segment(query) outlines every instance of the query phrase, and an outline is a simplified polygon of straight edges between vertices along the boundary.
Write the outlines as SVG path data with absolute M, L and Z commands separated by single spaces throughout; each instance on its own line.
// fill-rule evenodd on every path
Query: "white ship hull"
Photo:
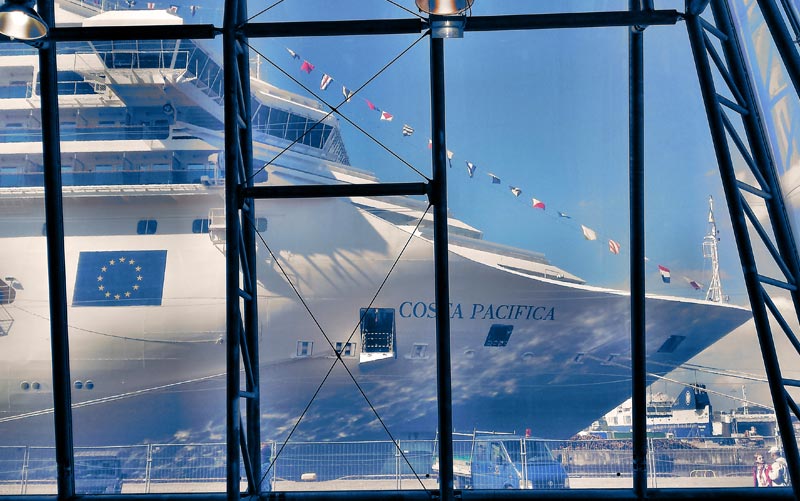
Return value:
M 335 356 L 318 323 L 332 343 L 354 343 L 343 359 L 390 432 L 396 436 L 436 432 L 435 354 L 431 241 L 416 235 L 376 299 L 371 301 L 410 233 L 343 200 L 259 202 L 257 214 L 270 224 L 262 235 L 317 320 L 313 320 L 261 244 L 258 255 L 261 381 L 265 437 L 280 439 L 293 427 L 331 367 L 335 366 L 300 423 L 295 436 L 310 439 L 386 437 L 382 426 Z M 221 205 L 219 188 L 197 188 L 195 195 L 135 195 L 125 199 L 68 195 L 65 200 L 66 251 L 72 379 L 84 386 L 74 390 L 76 444 L 116 444 L 168 439 L 181 434 L 220 433 L 224 422 L 224 256 L 206 234 L 177 233 L 177 227 L 189 228 L 193 218 Z M 630 395 L 629 296 L 620 292 L 530 276 L 462 256 L 470 250 L 455 246 L 450 254 L 453 406 L 455 428 L 520 430 L 530 427 L 537 436 L 567 438 Z M 3 276 L 13 276 L 22 287 L 5 310 L 15 320 L 7 336 L 0 337 L 1 386 L 0 429 L 5 445 L 46 443 L 48 434 L 39 426 L 50 421 L 49 332 L 44 237 L 20 236 L 0 239 Z M 750 318 L 747 309 L 683 299 L 647 297 L 647 347 L 649 370 L 663 374 L 695 355 Z M 167 258 L 161 306 L 74 306 L 74 288 L 80 252 L 166 250 Z M 364 362 L 358 313 L 367 306 L 395 311 L 396 341 L 391 357 Z M 3 236 L 13 224 L 41 229 L 41 197 L 17 198 L 19 218 L 5 218 Z M 164 214 L 159 220 L 164 235 L 108 234 L 132 228 L 145 213 Z M 485 346 L 491 325 L 514 326 L 506 346 Z M 684 337 L 672 352 L 658 353 L 670 336 Z M 298 355 L 300 342 L 309 342 L 307 356 Z M 39 382 L 39 390 L 23 389 L 25 383 Z

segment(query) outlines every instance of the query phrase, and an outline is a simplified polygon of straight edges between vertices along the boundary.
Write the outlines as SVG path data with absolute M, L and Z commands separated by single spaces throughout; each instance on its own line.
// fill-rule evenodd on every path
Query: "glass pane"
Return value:
M 0 107 L 3 111 L 0 121 L 0 264 L 0 420 L 0 494 L 26 494 L 55 493 L 55 477 L 52 363 L 51 365 L 49 293 L 44 215 L 43 169 L 41 155 L 41 126 L 38 109 L 38 100 L 32 95 L 38 58 L 36 51 L 6 44 L 0 56 Z
M 78 493 L 171 492 L 190 490 L 224 490 L 224 448 L 217 444 L 224 439 L 225 307 L 225 244 L 213 240 L 209 222 L 224 207 L 220 173 L 222 114 L 219 68 L 208 50 L 189 40 L 129 41 L 59 44 L 60 105 L 68 293 L 76 485 Z M 207 71 L 202 78 L 192 72 L 201 65 Z M 204 141 L 197 126 L 207 133 Z
M 266 417 L 261 437 L 271 445 L 262 468 L 266 484 L 276 491 L 308 490 L 395 489 L 400 482 L 405 489 L 433 488 L 431 461 L 436 423 L 435 361 L 433 317 L 408 318 L 413 298 L 431 298 L 433 292 L 431 246 L 427 238 L 411 236 L 414 225 L 396 224 L 391 216 L 398 213 L 420 220 L 426 209 L 403 197 L 258 202 L 256 213 L 268 219 L 268 230 L 259 234 L 259 314 L 263 325 L 261 370 L 262 412 Z M 285 169 L 278 165 L 275 177 Z

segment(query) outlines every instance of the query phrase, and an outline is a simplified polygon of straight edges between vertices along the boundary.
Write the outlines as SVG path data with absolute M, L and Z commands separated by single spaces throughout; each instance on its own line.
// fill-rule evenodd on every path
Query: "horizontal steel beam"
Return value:
M 600 27 L 629 26 L 674 25 L 681 19 L 681 14 L 674 10 L 655 10 L 647 12 L 618 11 L 494 16 L 472 16 L 466 18 L 465 31 L 492 31 Z M 427 28 L 427 20 L 420 18 L 408 19 L 357 20 L 349 21 L 278 22 L 266 23 L 249 23 L 243 27 L 244 35 L 250 38 L 267 37 L 290 37 L 364 35 L 389 34 L 406 34 L 419 33 Z
M 264 186 L 245 187 L 240 190 L 240 198 L 267 199 L 313 198 L 354 197 L 394 196 L 413 195 L 428 195 L 430 184 L 426 183 L 376 183 L 374 184 L 351 184 L 317 185 Z
M 629 26 L 674 25 L 682 18 L 681 14 L 674 10 L 654 10 L 652 11 L 620 11 L 598 12 L 544 14 L 497 16 L 479 16 L 467 17 L 465 31 L 487 31 L 586 28 Z
M 419 34 L 425 29 L 427 21 L 422 18 L 406 19 L 357 20 L 343 21 L 308 21 L 286 22 L 251 23 L 244 25 L 242 29 L 245 36 L 249 38 L 270 37 L 325 36 L 368 35 Z
M 137 40 L 164 40 L 187 39 L 213 39 L 220 33 L 219 29 L 210 24 L 188 24 L 184 25 L 118 26 L 55 27 L 51 28 L 47 40 L 57 42 L 88 41 Z
M 472 490 L 456 491 L 457 496 L 463 501 L 478 501 L 507 500 L 518 501 L 534 499 L 541 500 L 593 501 L 600 500 L 637 500 L 631 489 L 555 489 L 551 490 Z M 647 501 L 683 501 L 691 499 L 702 499 L 706 501 L 750 501 L 754 499 L 765 500 L 794 500 L 793 491 L 789 488 L 768 488 L 756 489 L 752 488 L 689 488 L 647 489 Z M 262 501 L 370 501 L 377 498 L 390 501 L 430 501 L 438 498 L 438 490 L 427 491 L 420 489 L 397 491 L 327 491 L 303 492 L 266 492 L 252 499 Z M 69 501 L 227 501 L 226 493 L 196 493 L 184 494 L 174 493 L 172 494 L 132 494 L 76 496 Z M 56 495 L 13 495 L 1 497 L 3 501 L 59 501 Z
M 625 11 L 570 13 L 467 17 L 465 31 L 490 31 L 631 26 L 666 25 L 675 24 L 682 17 L 676 10 L 656 10 L 647 12 L 631 12 Z M 256 23 L 247 23 L 242 28 L 243 35 L 250 38 L 276 37 L 417 34 L 427 28 L 427 20 L 422 18 L 403 19 Z M 212 24 L 186 24 L 181 25 L 131 26 L 90 26 L 86 27 L 56 26 L 51 29 L 47 40 L 57 42 L 84 41 L 187 39 L 213 39 L 222 32 Z

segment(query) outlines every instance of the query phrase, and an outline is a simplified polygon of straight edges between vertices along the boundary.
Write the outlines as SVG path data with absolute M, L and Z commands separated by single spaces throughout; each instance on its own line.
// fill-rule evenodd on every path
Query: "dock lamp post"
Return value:
M 433 172 L 429 197 L 433 210 L 434 237 L 433 241 L 435 302 L 440 311 L 445 311 L 450 301 L 447 216 L 447 162 L 446 155 L 444 38 L 462 38 L 466 21 L 465 13 L 472 5 L 474 0 L 415 0 L 420 11 L 427 13 L 430 30 L 431 132 L 432 162 Z M 453 468 L 452 403 L 450 327 L 449 315 L 436 315 L 437 380 L 439 472 L 440 501 L 451 501 L 455 500 Z
M 7 36 L 10 40 L 32 41 L 40 39 L 46 36 L 48 32 L 48 26 L 41 17 L 34 9 L 35 0 L 6 0 L 4 4 L 0 7 L 0 34 Z
M 431 31 L 432 38 L 462 38 L 464 29 L 465 19 L 464 14 L 472 5 L 475 0 L 416 0 L 416 4 L 419 10 L 428 14 Z

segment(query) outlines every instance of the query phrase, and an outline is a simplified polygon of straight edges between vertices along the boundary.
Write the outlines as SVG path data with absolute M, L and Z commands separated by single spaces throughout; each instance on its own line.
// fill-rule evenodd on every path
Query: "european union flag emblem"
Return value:
M 72 306 L 124 306 L 161 305 L 166 263 L 167 250 L 146 251 L 118 251 L 80 252 Z

